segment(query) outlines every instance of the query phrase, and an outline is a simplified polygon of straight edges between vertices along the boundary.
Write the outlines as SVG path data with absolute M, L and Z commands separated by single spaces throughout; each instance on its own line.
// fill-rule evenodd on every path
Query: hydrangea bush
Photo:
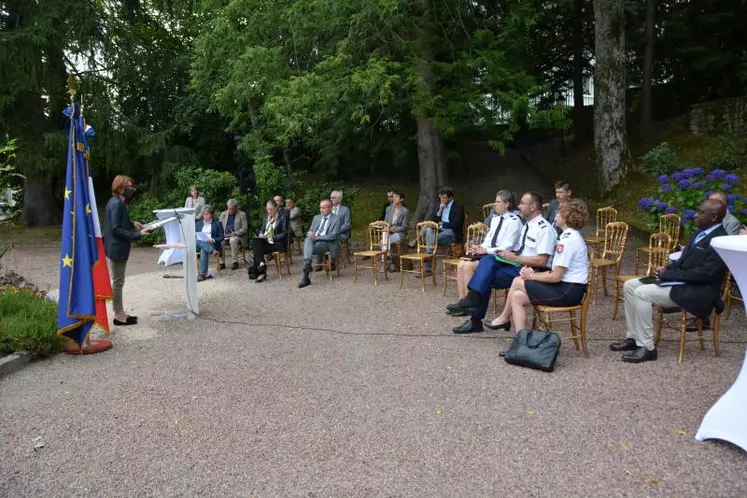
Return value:
M 690 235 L 696 230 L 694 223 L 695 210 L 704 199 L 708 198 L 713 191 L 723 191 L 728 195 L 729 209 L 743 223 L 747 222 L 747 197 L 743 197 L 738 193 L 739 175 L 720 169 L 714 169 L 710 173 L 706 173 L 703 168 L 688 168 L 670 175 L 664 174 L 658 177 L 659 188 L 657 194 L 648 197 L 644 197 L 639 200 L 639 207 L 648 213 L 650 217 L 649 229 L 658 230 L 659 219 L 662 215 L 676 213 L 682 217 L 682 230 L 684 235 Z

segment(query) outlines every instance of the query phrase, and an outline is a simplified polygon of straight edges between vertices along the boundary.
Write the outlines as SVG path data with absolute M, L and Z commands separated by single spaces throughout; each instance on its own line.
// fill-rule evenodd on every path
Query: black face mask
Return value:
M 134 189 L 128 187 L 124 189 L 123 194 L 126 200 L 131 200 L 134 196 Z

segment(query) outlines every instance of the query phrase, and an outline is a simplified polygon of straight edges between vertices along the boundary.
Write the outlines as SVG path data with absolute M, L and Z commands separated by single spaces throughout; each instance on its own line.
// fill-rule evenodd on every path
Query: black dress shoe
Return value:
M 656 349 L 650 351 L 643 347 L 640 347 L 633 351 L 622 356 L 622 361 L 632 363 L 639 363 L 647 361 L 652 361 L 657 359 L 657 353 Z
M 224 270 L 226 269 L 226 265 L 223 263 L 222 262 L 219 266 L 219 270 Z
M 267 278 L 267 274 L 266 273 L 262 273 L 262 274 L 256 277 L 255 283 L 260 283 L 265 282 Z
M 511 327 L 511 321 L 507 322 L 496 325 L 493 325 L 491 320 L 483 320 L 482 323 L 484 326 L 492 330 L 500 330 L 509 331 Z
M 231 269 L 234 270 L 238 269 L 239 267 L 238 263 L 233 263 Z
M 137 324 L 137 321 L 131 322 L 133 321 L 126 320 L 125 322 L 119 321 L 119 320 L 115 318 L 113 321 L 114 325 L 119 326 L 125 326 Z
M 310 285 L 311 285 L 311 280 L 307 277 L 309 276 L 304 276 L 301 281 L 298 285 L 298 288 L 304 288 Z
M 134 320 L 136 322 L 138 321 L 138 317 L 136 316 L 126 315 L 128 321 L 129 320 Z
M 453 311 L 446 311 L 446 314 L 453 317 L 465 317 L 469 315 L 464 311 L 459 310 L 455 310 Z
M 452 329 L 453 333 L 458 334 L 465 334 L 483 332 L 483 328 L 481 320 L 477 319 L 471 318 L 461 325 Z
M 610 350 L 618 352 L 621 351 L 632 351 L 638 349 L 638 347 L 635 340 L 631 338 L 627 338 L 623 341 L 618 343 L 614 343 L 609 345 Z

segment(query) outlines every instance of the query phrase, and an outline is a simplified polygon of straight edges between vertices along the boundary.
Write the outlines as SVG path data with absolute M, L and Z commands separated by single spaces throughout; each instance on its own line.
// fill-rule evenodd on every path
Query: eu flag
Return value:
M 60 268 L 60 290 L 58 316 L 58 335 L 71 339 L 81 347 L 86 343 L 90 330 L 96 319 L 96 304 L 93 275 L 93 265 L 98 260 L 91 205 L 86 158 L 85 124 L 81 114 L 80 105 L 73 100 L 70 107 L 64 112 L 69 118 L 69 138 L 65 187 Z

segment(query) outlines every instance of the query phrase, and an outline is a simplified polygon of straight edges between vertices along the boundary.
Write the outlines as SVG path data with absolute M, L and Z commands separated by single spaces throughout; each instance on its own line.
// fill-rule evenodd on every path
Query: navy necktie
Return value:
M 522 237 L 521 244 L 519 250 L 515 253 L 520 256 L 524 249 L 529 227 L 528 222 L 527 223 L 524 227 L 524 232 Z
M 492 248 L 496 247 L 497 241 L 504 219 L 502 215 L 501 214 L 499 223 L 495 232 L 492 239 L 490 248 L 491 247 Z

